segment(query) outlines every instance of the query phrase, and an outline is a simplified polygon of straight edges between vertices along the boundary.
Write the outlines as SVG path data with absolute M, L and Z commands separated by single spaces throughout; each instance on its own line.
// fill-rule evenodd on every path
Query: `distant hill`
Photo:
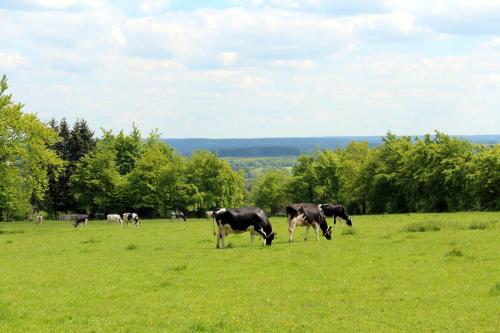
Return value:
M 284 156 L 295 156 L 305 153 L 311 152 L 317 149 L 334 149 L 338 147 L 344 147 L 353 141 L 364 141 L 368 142 L 369 146 L 373 147 L 382 144 L 382 136 L 339 136 L 335 137 L 271 138 L 241 139 L 216 139 L 194 138 L 179 139 L 169 138 L 161 139 L 178 151 L 181 155 L 190 156 L 194 150 L 203 150 L 216 151 L 222 157 L 261 157 Z M 500 134 L 498 135 L 484 135 L 458 136 L 476 143 L 489 144 L 493 144 L 500 143 Z

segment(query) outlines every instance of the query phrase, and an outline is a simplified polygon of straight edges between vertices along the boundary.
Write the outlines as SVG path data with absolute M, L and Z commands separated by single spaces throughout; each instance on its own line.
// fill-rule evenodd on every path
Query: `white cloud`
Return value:
M 143 12 L 147 14 L 153 14 L 164 11 L 166 9 L 171 5 L 171 0 L 146 0 L 141 3 L 140 7 Z
M 3 68 L 12 68 L 21 65 L 25 63 L 25 58 L 19 54 L 17 53 L 4 53 L 0 52 L 0 67 Z
M 227 137 L 232 136 L 259 136 L 383 134 L 388 128 L 401 134 L 422 133 L 437 128 L 452 133 L 478 133 L 495 132 L 494 124 L 498 123 L 500 59 L 500 33 L 463 37 L 478 17 L 499 17 L 494 6 L 485 4 L 490 13 L 471 2 L 459 1 L 456 8 L 443 1 L 433 2 L 428 11 L 418 1 L 355 1 L 351 3 L 321 0 L 297 1 L 290 0 L 240 1 L 238 8 L 173 11 L 171 1 L 120 2 L 122 7 L 103 1 L 48 1 L 25 1 L 26 6 L 0 9 L 1 32 L 0 37 L 0 69 L 7 68 L 16 97 L 43 118 L 66 116 L 70 119 L 80 117 L 87 118 L 94 128 L 128 128 L 133 120 L 146 132 L 157 127 L 166 135 L 182 137 L 197 136 Z M 462 21 L 468 29 L 455 32 L 449 27 Z M 214 115 L 220 119 L 221 127 L 205 126 L 213 121 Z M 55 104 L 52 96 L 60 96 Z

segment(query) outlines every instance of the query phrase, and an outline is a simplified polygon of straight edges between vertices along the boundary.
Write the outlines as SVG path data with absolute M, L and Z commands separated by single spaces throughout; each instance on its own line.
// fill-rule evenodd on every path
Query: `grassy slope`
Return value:
M 86 229 L 75 229 L 67 223 L 47 222 L 41 227 L 26 223 L 0 223 L 0 332 L 103 332 L 201 331 L 254 332 L 284 331 L 303 332 L 349 331 L 500 331 L 500 213 L 459 213 L 454 214 L 423 214 L 356 217 L 354 235 L 341 235 L 338 225 L 332 241 L 302 241 L 305 229 L 298 229 L 294 244 L 287 244 L 286 220 L 282 218 L 270 219 L 280 235 L 272 247 L 261 247 L 258 242 L 249 245 L 249 234 L 229 236 L 230 248 L 216 251 L 210 223 L 205 220 L 182 222 L 143 221 L 141 230 L 94 222 Z M 405 228 L 410 225 L 439 227 L 439 231 L 407 232 Z M 473 223 L 477 229 L 468 229 Z

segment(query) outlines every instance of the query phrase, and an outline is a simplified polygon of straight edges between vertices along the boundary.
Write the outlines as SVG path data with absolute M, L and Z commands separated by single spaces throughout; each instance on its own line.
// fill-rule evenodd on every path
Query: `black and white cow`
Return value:
M 326 219 L 322 212 L 317 205 L 308 203 L 301 203 L 297 204 L 291 204 L 286 207 L 287 216 L 289 227 L 289 242 L 293 242 L 293 235 L 296 226 L 306 226 L 306 231 L 305 240 L 307 240 L 310 226 L 314 227 L 316 236 L 316 240 L 319 240 L 318 230 L 321 229 L 325 238 L 330 240 L 332 236 L 331 227 L 328 226 Z
M 85 216 L 81 216 L 76 218 L 74 224 L 72 225 L 76 228 L 79 225 L 85 225 L 83 226 L 87 227 L 88 218 Z
M 265 212 L 260 207 L 243 207 L 230 209 L 224 208 L 214 211 L 206 216 L 213 216 L 218 227 L 217 238 L 217 248 L 224 247 L 224 238 L 233 233 L 242 233 L 249 230 L 252 242 L 256 233 L 261 236 L 263 240 L 263 245 L 271 245 L 276 233 L 272 231 L 272 226 Z
M 43 221 L 43 216 L 41 215 L 37 215 L 36 218 L 36 224 L 38 225 L 42 225 Z
M 325 216 L 334 218 L 334 224 L 336 224 L 336 217 L 338 217 L 342 218 L 349 227 L 352 227 L 352 218 L 348 215 L 344 206 L 339 204 L 322 204 L 318 206 L 323 212 Z
M 128 225 L 131 221 L 138 229 L 140 222 L 139 221 L 138 214 L 134 213 L 125 213 L 121 216 L 123 216 L 123 220 L 126 224 L 127 228 L 128 226 Z
M 182 220 L 187 221 L 187 219 L 186 215 L 182 212 L 178 212 L 176 211 L 171 213 L 172 219 L 174 218 L 179 219 L 184 219 Z

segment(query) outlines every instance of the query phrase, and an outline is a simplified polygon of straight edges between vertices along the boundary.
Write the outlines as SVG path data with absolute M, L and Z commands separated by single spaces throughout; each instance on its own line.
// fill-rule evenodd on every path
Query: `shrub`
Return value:
M 407 232 L 422 232 L 433 231 L 437 231 L 441 230 L 441 229 L 440 225 L 436 222 L 415 222 L 413 223 L 409 223 L 404 230 Z
M 461 257 L 463 256 L 463 252 L 461 250 L 457 249 L 455 249 L 451 250 L 451 251 L 447 253 L 447 256 Z
M 470 230 L 483 230 L 488 228 L 489 224 L 488 222 L 474 222 L 470 224 L 469 227 Z

